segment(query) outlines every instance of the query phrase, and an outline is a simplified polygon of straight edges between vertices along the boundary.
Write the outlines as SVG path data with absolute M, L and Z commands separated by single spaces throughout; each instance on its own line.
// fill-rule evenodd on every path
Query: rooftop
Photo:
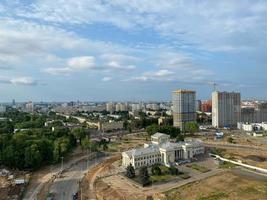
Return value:
M 195 93 L 195 91 L 191 90 L 182 89 L 178 89 L 178 90 L 173 91 L 173 93 Z

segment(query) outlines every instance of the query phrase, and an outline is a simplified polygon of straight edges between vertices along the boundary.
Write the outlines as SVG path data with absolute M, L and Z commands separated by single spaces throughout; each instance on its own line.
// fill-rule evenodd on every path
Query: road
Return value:
M 55 176 L 61 171 L 61 167 L 60 165 L 56 165 L 58 166 L 52 168 L 51 171 L 52 172 L 47 173 L 41 177 L 32 184 L 30 182 L 30 186 L 27 189 L 25 194 L 23 198 L 23 200 L 37 200 L 37 196 L 40 191 L 41 191 L 45 184 Z M 87 158 L 89 156 L 84 155 L 75 159 L 73 159 L 67 162 L 63 165 L 63 170 L 65 170 L 69 168 L 75 164 L 76 163 L 82 160 Z
M 79 184 L 82 179 L 87 171 L 101 162 L 101 161 L 106 157 L 102 156 L 91 160 L 84 159 L 80 161 L 74 165 L 70 168 L 64 171 L 64 172 L 61 176 L 61 177 L 56 179 L 51 186 L 49 192 L 50 193 L 54 194 L 56 196 L 54 196 L 56 200 L 72 200 L 72 195 L 77 192 L 78 192 L 79 188 Z

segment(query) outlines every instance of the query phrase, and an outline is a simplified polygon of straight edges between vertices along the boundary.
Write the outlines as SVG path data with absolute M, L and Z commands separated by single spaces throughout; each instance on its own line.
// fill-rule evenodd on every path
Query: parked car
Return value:
M 78 192 L 74 193 L 73 194 L 72 196 L 73 200 L 78 200 Z

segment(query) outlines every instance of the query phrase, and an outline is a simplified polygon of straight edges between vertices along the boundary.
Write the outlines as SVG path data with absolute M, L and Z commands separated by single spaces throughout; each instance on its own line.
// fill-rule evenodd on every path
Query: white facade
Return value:
M 107 103 L 106 104 L 106 111 L 111 112 L 111 113 L 114 112 L 114 104 L 111 102 Z
M 238 121 L 239 122 L 240 122 L 241 116 L 241 98 L 240 93 L 230 92 L 220 92 L 216 91 L 212 93 L 212 125 L 217 128 L 228 127 L 236 127 Z
M 30 102 L 26 103 L 25 107 L 25 111 L 28 112 L 34 112 L 34 104 L 31 100 Z
M 261 122 L 263 123 L 239 123 L 241 122 L 237 123 L 237 125 L 238 129 L 250 132 L 257 131 L 267 130 L 267 123 Z
M 126 105 L 122 103 L 117 103 L 115 107 L 115 109 L 117 112 L 120 111 L 127 111 L 127 105 Z
M 170 142 L 170 136 L 162 133 L 157 133 L 151 136 L 151 143 L 144 144 L 144 148 L 134 149 L 128 151 L 122 152 L 122 165 L 126 167 L 131 163 L 134 168 L 138 168 L 144 166 L 150 166 L 157 163 L 169 166 L 173 165 L 177 161 L 186 159 L 190 159 L 196 156 L 204 153 L 204 148 L 203 144 L 201 140 L 190 140 L 183 142 L 173 143 L 175 142 Z

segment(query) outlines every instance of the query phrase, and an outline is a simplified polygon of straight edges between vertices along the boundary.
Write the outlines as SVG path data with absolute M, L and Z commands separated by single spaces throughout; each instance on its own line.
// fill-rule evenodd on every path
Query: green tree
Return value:
M 234 143 L 234 139 L 231 137 L 230 137 L 226 140 L 230 143 Z
M 147 167 L 145 166 L 144 166 L 140 168 L 139 173 L 139 177 L 140 183 L 144 186 L 146 186 L 150 184 L 150 178 Z
M 162 174 L 161 167 L 160 169 L 159 165 L 153 165 L 151 169 L 151 173 L 154 175 L 157 175 L 158 176 Z
M 166 133 L 164 134 L 170 135 L 171 138 L 176 138 L 180 133 L 180 129 L 169 125 L 164 125 L 160 126 L 156 124 L 153 124 L 149 126 L 146 128 L 146 132 L 147 131 L 149 135 L 152 135 L 156 133 L 157 132 Z
M 197 123 L 195 122 L 187 122 L 185 125 L 185 131 L 191 134 L 192 134 L 198 131 L 199 129 L 199 127 Z
M 79 140 L 81 145 L 81 141 L 82 139 L 83 138 L 85 137 L 87 133 L 84 128 L 75 128 L 71 130 L 71 132 L 74 136 L 76 139 L 77 140 Z
M 42 156 L 39 150 L 37 145 L 36 144 L 32 144 L 32 145 L 26 148 L 25 151 L 25 167 L 27 168 L 38 169 L 36 168 L 40 167 L 42 160 Z
M 146 128 L 147 133 L 150 135 L 152 135 L 156 133 L 157 131 L 158 133 L 159 127 L 157 124 L 153 124 L 149 126 Z
M 132 179 L 133 178 L 135 177 L 135 170 L 133 166 L 131 165 L 133 164 L 131 164 L 127 166 L 126 171 L 126 175 L 127 177 Z
M 175 167 L 170 167 L 169 169 L 169 173 L 172 175 L 178 175 L 179 174 L 179 170 Z

